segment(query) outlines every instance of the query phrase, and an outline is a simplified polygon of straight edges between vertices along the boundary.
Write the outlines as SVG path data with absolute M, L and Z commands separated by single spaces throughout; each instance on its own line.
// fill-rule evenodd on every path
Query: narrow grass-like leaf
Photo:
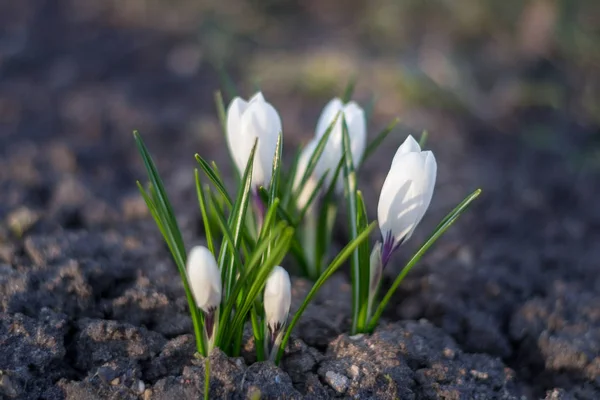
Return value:
M 279 196 L 279 185 L 281 172 L 281 168 L 283 145 L 283 136 L 281 131 L 278 136 L 276 147 L 276 151 L 273 158 L 272 170 L 272 174 L 270 183 L 269 187 L 270 193 L 270 201 L 272 201 Z
M 199 352 L 205 356 L 207 347 L 204 339 L 202 319 L 196 305 L 187 279 L 186 264 L 186 260 L 187 256 L 181 233 L 174 215 L 173 210 L 155 165 L 141 137 L 137 131 L 133 133 L 136 145 L 142 158 L 150 180 L 151 194 L 150 196 L 144 191 L 142 186 L 138 181 L 138 187 L 171 253 L 181 277 L 193 324 L 198 353 Z
M 277 213 L 280 218 L 288 223 L 290 226 L 295 227 L 298 225 L 296 219 L 291 216 L 281 205 L 277 208 Z M 258 188 L 258 194 L 260 198 L 264 203 L 268 204 L 270 197 L 270 193 L 263 187 Z
M 306 308 L 323 284 L 341 267 L 348 257 L 352 255 L 355 250 L 363 241 L 367 239 L 377 224 L 375 220 L 359 235 L 355 239 L 348 243 L 323 272 L 304 299 L 301 305 L 295 314 L 287 329 L 280 346 L 276 359 L 276 364 L 279 364 L 286 345 L 291 335 L 293 329 L 301 317 Z
M 300 148 L 295 154 L 292 160 L 292 163 L 288 172 L 285 177 L 282 189 L 282 194 L 281 203 L 284 208 L 287 208 L 292 198 L 292 195 L 295 189 L 294 184 L 296 177 L 298 162 L 299 158 L 301 154 Z M 292 205 L 295 207 L 295 204 Z
M 254 156 L 257 148 L 258 138 L 256 138 L 249 156 L 245 171 L 241 180 L 242 185 L 240 187 L 238 193 L 229 221 L 229 225 L 231 229 L 233 243 L 233 249 L 237 249 L 240 243 L 241 234 L 244 227 L 246 212 L 252 189 L 252 174 L 254 162 Z M 229 263 L 225 277 L 225 296 L 227 297 L 231 291 L 236 275 L 235 266 L 236 262 L 234 258 L 230 258 Z
M 344 180 L 345 194 L 347 202 L 349 236 L 353 240 L 359 235 L 357 217 L 358 211 L 356 195 L 356 175 L 352 158 L 350 138 L 345 117 L 342 120 L 342 132 L 344 155 Z M 363 302 L 363 295 L 364 289 L 361 285 L 360 262 L 358 249 L 352 254 L 351 261 L 352 299 L 352 323 L 351 334 L 355 334 L 360 328 L 360 319 L 361 309 Z M 366 297 L 364 302 L 367 303 Z
M 198 169 L 195 169 L 194 172 L 198 200 L 203 222 L 205 235 L 207 243 L 208 248 L 213 255 L 216 255 L 215 250 L 212 238 L 212 233 L 210 223 L 210 219 L 208 214 L 206 205 L 206 201 L 203 188 L 200 180 L 199 173 Z
M 222 131 L 223 134 L 226 138 L 227 134 L 227 114 L 226 109 L 221 91 L 217 90 L 214 94 L 214 98 L 218 116 Z
M 226 245 L 229 250 L 229 254 L 233 259 L 236 264 L 243 266 L 242 260 L 241 260 L 238 249 L 235 243 L 235 235 L 230 229 L 222 214 L 216 209 L 213 201 L 210 205 L 215 216 L 216 221 L 224 237 L 223 244 Z
M 304 250 L 301 244 L 298 240 L 294 240 L 290 246 L 290 251 L 296 261 L 302 272 L 304 276 L 309 276 L 309 263 L 305 255 Z
M 359 274 L 358 284 L 361 285 L 361 305 L 359 313 L 358 330 L 362 332 L 366 327 L 368 316 L 368 304 L 364 305 L 366 300 L 368 303 L 370 284 L 370 245 L 369 240 L 364 240 L 359 246 L 357 250 L 358 254 Z M 357 206 L 357 211 L 356 219 L 357 225 L 357 232 L 361 232 L 368 227 L 368 219 L 363 197 L 361 192 L 357 190 L 356 194 Z
M 239 94 L 234 82 L 223 66 L 221 65 L 216 68 L 221 84 L 225 89 L 227 95 L 231 100 Z
M 200 167 L 223 197 L 229 207 L 233 207 L 232 200 L 222 180 L 218 174 L 214 170 L 209 163 L 204 160 L 199 154 L 196 154 L 195 157 Z
M 364 163 L 375 151 L 381 144 L 399 122 L 401 120 L 398 118 L 396 118 L 385 128 L 368 144 L 361 162 Z
M 364 109 L 365 117 L 367 124 L 368 125 L 373 113 L 377 100 L 375 96 L 372 96 L 371 98 Z
M 445 217 L 442 224 L 438 226 L 435 230 L 405 266 L 383 298 L 368 325 L 368 332 L 372 332 L 375 328 L 385 308 L 400 284 L 413 267 L 422 257 L 427 251 L 437 240 L 459 217 L 481 193 L 481 189 L 477 189 L 463 200 L 460 204 Z
M 354 74 L 349 80 L 345 88 L 343 93 L 342 100 L 344 104 L 349 102 L 352 98 L 353 93 L 356 85 L 356 77 Z
M 429 134 L 427 130 L 424 130 L 422 133 L 422 134 L 419 141 L 419 146 L 422 148 L 420 149 L 424 148 L 425 144 L 426 144 Z

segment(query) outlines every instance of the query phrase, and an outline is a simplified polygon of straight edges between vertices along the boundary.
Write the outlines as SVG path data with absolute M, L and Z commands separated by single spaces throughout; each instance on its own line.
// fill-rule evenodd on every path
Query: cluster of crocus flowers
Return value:
M 301 151 L 294 165 L 284 165 L 282 158 L 282 121 L 277 111 L 259 91 L 247 101 L 237 96 L 229 104 L 223 125 L 232 158 L 241 178 L 236 197 L 229 193 L 217 167 L 196 154 L 199 167 L 194 174 L 207 247 L 196 246 L 186 255 L 183 237 L 155 165 L 139 134 L 134 135 L 150 179 L 148 190 L 138 181 L 138 186 L 170 250 L 183 282 L 192 319 L 198 352 L 206 357 L 216 345 L 232 357 L 240 354 L 245 327 L 251 322 L 258 360 L 270 359 L 279 362 L 295 325 L 323 283 L 349 259 L 352 270 L 352 334 L 372 332 L 400 282 L 428 249 L 451 225 L 481 192 L 476 190 L 447 215 L 397 276 L 385 295 L 379 298 L 378 293 L 384 269 L 397 249 L 410 238 L 429 207 L 435 186 L 437 171 L 436 159 L 431 151 L 422 151 L 419 143 L 410 135 L 396 152 L 380 193 L 377 213 L 381 239 L 371 248 L 368 239 L 378 222 L 370 222 L 362 193 L 357 187 L 356 171 L 393 128 L 394 121 L 367 146 L 366 114 L 356 102 L 333 98 L 322 110 L 313 136 Z M 288 254 L 292 254 L 303 272 L 316 282 L 288 321 L 291 303 L 291 284 L 288 272 L 282 267 Z M 338 207 L 345 199 L 349 242 L 330 261 L 332 238 Z M 217 105 L 221 116 L 225 109 L 221 95 L 217 94 Z M 344 97 L 349 99 L 351 90 L 347 90 Z M 207 181 L 202 181 L 200 169 Z M 254 205 L 254 213 L 247 212 Z

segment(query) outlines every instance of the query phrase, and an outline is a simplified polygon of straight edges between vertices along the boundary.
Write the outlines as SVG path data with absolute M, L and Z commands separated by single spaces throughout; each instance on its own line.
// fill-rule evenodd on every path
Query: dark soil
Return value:
M 0 2 L 0 399 L 198 399 L 204 392 L 204 362 L 195 358 L 191 324 L 179 276 L 136 189 L 135 180 L 145 176 L 130 132 L 139 128 L 165 180 L 188 246 L 202 241 L 192 176 L 194 151 L 216 160 L 226 176 L 232 172 L 212 104 L 212 92 L 218 88 L 217 75 L 205 59 L 190 74 L 178 68 L 177 55 L 190 54 L 200 17 L 181 6 L 172 12 L 183 20 L 180 25 L 152 15 L 141 18 L 138 11 L 64 0 Z M 211 356 L 210 398 L 511 399 L 600 399 L 600 237 L 599 176 L 596 170 L 581 167 L 582 150 L 597 145 L 598 128 L 577 123 L 567 111 L 535 108 L 517 111 L 506 124 L 494 125 L 468 115 L 426 109 L 409 123 L 418 125 L 422 120 L 436 133 L 429 139 L 439 164 L 439 181 L 433 204 L 421 227 L 385 273 L 389 281 L 432 227 L 467 192 L 481 185 L 485 194 L 402 284 L 381 325 L 372 336 L 349 337 L 350 287 L 346 274 L 335 275 L 305 312 L 279 369 L 270 363 L 252 363 L 251 342 L 241 358 L 229 358 L 217 350 Z M 323 100 L 299 100 L 290 87 L 272 93 L 290 132 L 287 151 L 309 136 Z M 360 170 L 361 184 L 374 216 L 377 193 L 394 150 L 405 135 L 399 134 Z M 524 137 L 539 129 L 550 131 L 554 145 L 540 148 Z M 301 278 L 294 278 L 294 311 L 311 284 Z M 189 11 L 192 23 L 182 17 Z

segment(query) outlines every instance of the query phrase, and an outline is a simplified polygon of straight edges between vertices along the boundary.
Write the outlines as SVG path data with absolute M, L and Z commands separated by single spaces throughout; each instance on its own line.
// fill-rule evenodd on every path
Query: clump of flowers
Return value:
M 182 279 L 193 323 L 198 353 L 206 357 L 215 346 L 233 356 L 240 355 L 244 326 L 251 324 L 258 359 L 279 362 L 294 327 L 309 303 L 326 280 L 350 259 L 353 293 L 353 316 L 352 333 L 370 332 L 375 328 L 383 310 L 403 278 L 429 248 L 479 194 L 479 189 L 470 195 L 446 217 L 403 269 L 381 300 L 378 296 L 384 269 L 397 249 L 409 239 L 426 212 L 433 195 L 437 169 L 435 157 L 431 151 L 421 151 L 422 146 L 410 135 L 396 152 L 381 192 L 377 212 L 381 237 L 371 249 L 368 238 L 378 223 L 369 221 L 361 192 L 357 189 L 356 168 L 372 154 L 394 127 L 397 119 L 367 144 L 367 114 L 357 103 L 350 100 L 352 90 L 348 89 L 343 99 L 335 98 L 326 105 L 318 120 L 314 136 L 288 166 L 282 160 L 283 136 L 281 117 L 259 91 L 247 101 L 235 95 L 226 109 L 219 92 L 216 97 L 217 108 L 233 163 L 239 173 L 235 197 L 227 190 L 216 164 L 207 162 L 201 155 L 195 155 L 198 166 L 194 172 L 198 200 L 207 246 L 194 246 L 187 252 L 171 205 L 156 167 L 138 132 L 134 136 L 149 176 L 149 184 L 138 186 L 169 249 Z M 290 277 L 286 269 L 294 261 L 302 273 L 314 281 L 314 285 L 290 321 L 291 289 Z M 336 220 L 338 204 L 342 201 L 346 203 L 350 240 L 334 258 L 331 252 L 331 234 Z

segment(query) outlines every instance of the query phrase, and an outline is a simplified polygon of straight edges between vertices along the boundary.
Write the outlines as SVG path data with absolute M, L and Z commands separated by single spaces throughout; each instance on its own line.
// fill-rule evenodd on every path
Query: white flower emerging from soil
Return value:
M 187 261 L 187 268 L 188 281 L 197 306 L 204 312 L 205 318 L 205 328 L 208 339 L 212 343 L 213 334 L 218 320 L 218 313 L 221 300 L 222 287 L 221 274 L 213 254 L 206 247 L 200 246 L 195 246 L 189 253 Z
M 252 184 L 255 189 L 261 186 L 268 187 L 271 179 L 273 162 L 279 135 L 282 131 L 282 124 L 279 114 L 272 105 L 265 100 L 261 92 L 257 92 L 248 102 L 239 97 L 234 98 L 228 107 L 227 116 L 227 144 L 241 176 L 244 172 L 255 140 L 258 137 L 258 142 L 254 160 L 252 179 Z
M 413 137 L 409 136 L 399 148 L 394 157 L 389 171 L 382 188 L 378 206 L 378 219 L 383 241 L 381 252 L 381 260 L 383 267 L 387 264 L 393 251 L 404 242 L 409 239 L 428 208 L 432 198 L 437 174 L 437 166 L 435 158 L 431 151 L 421 151 L 420 146 Z
M 286 324 L 291 304 L 291 284 L 288 272 L 280 266 L 276 266 L 270 274 L 265 285 L 264 296 L 265 319 L 268 327 L 269 335 L 264 335 L 267 342 L 266 352 L 271 354 L 271 358 L 275 357 L 282 338 L 284 328 Z

